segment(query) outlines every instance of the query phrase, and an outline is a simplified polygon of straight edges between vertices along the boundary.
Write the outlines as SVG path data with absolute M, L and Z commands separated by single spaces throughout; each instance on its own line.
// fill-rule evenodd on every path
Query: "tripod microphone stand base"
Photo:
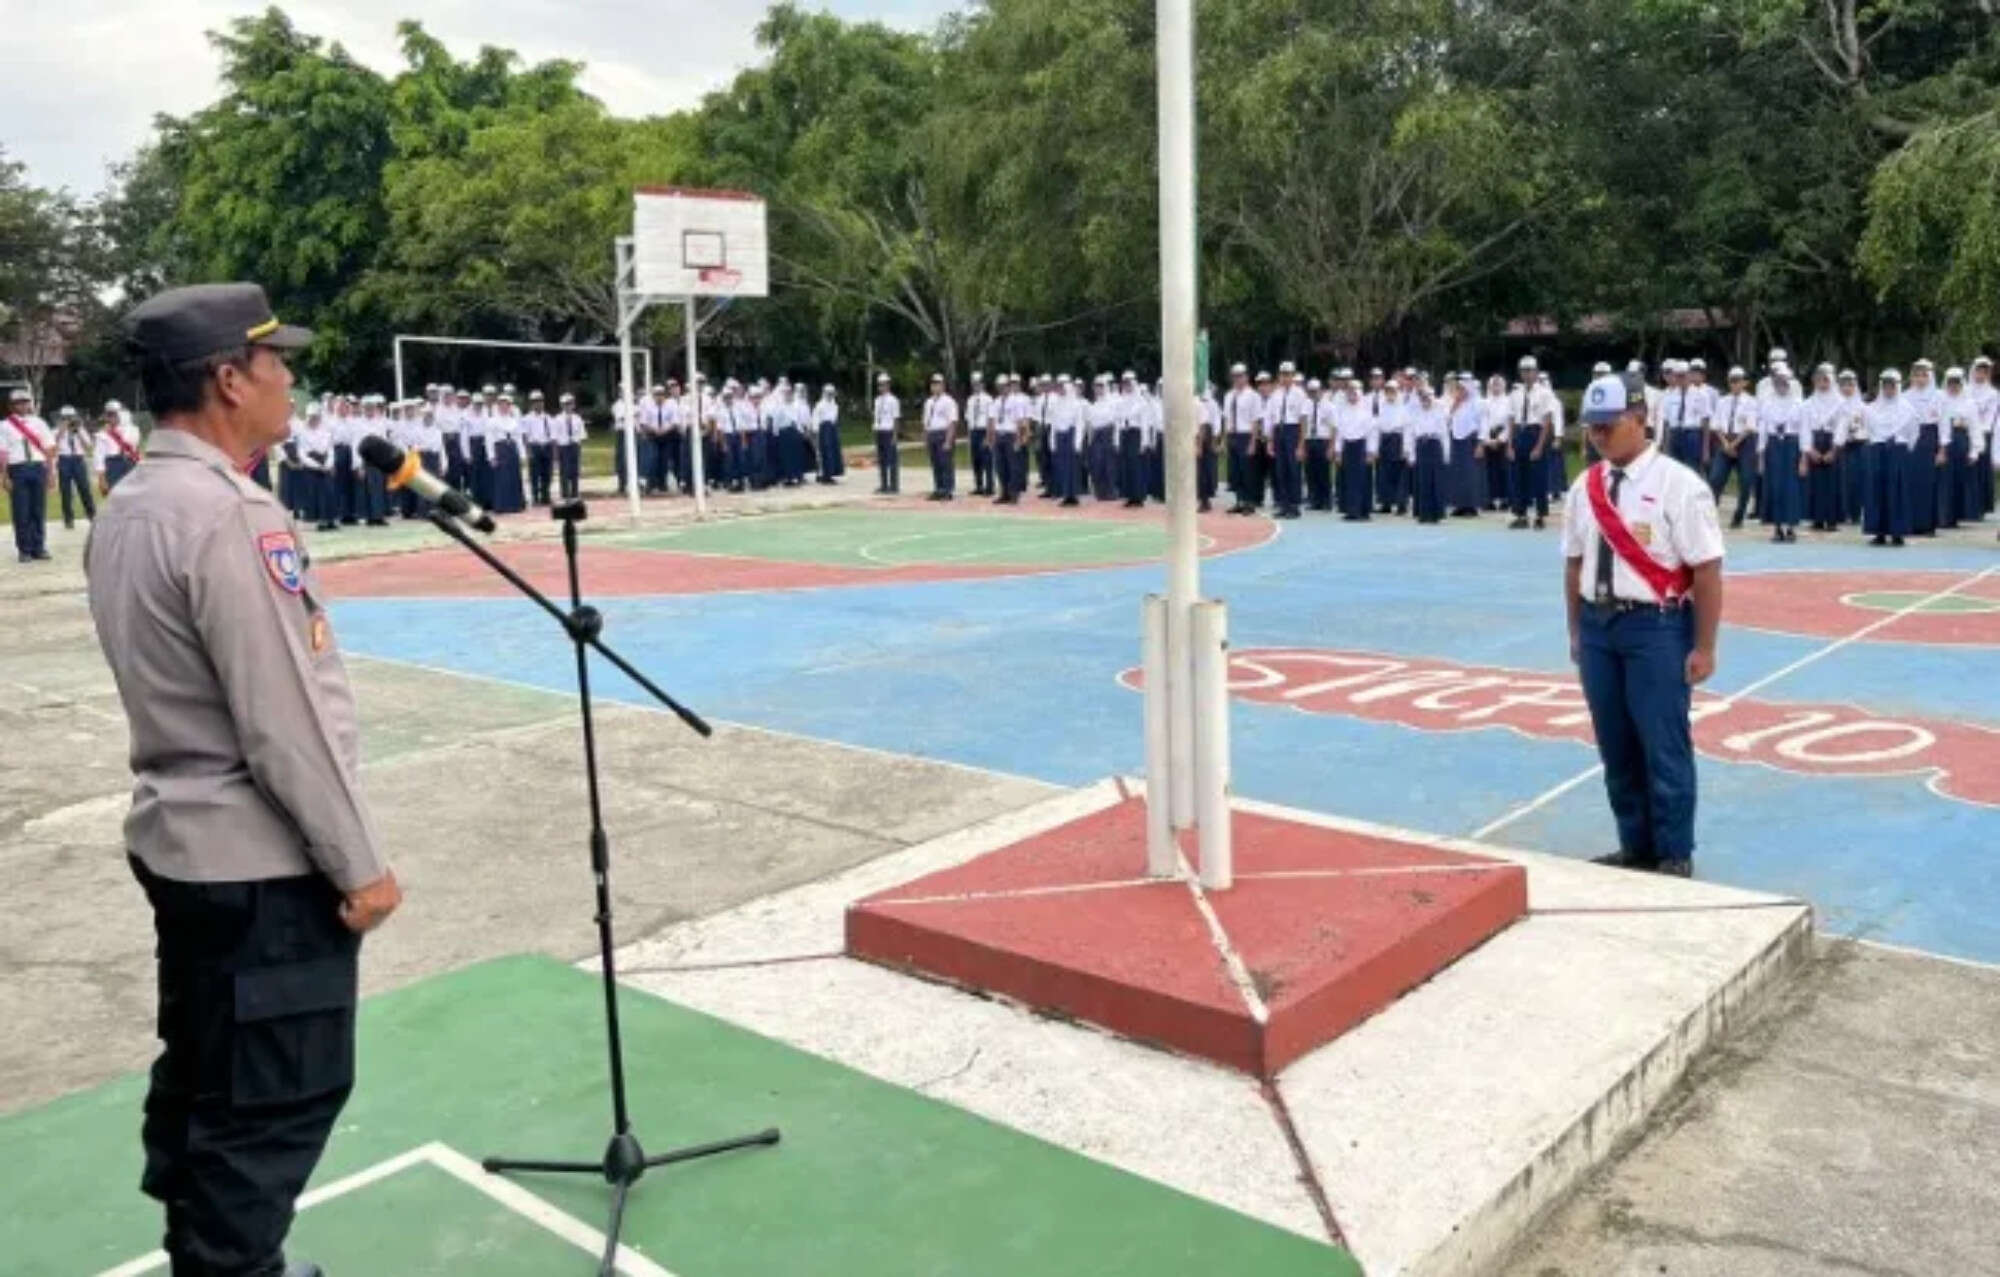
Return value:
M 776 1145 L 781 1140 L 778 1128 L 769 1128 L 754 1134 L 674 1150 L 663 1154 L 647 1156 L 635 1134 L 628 1131 L 612 1136 L 600 1163 L 500 1158 L 485 1158 L 480 1165 L 489 1173 L 517 1171 L 559 1174 L 600 1174 L 613 1190 L 610 1218 L 605 1234 L 607 1244 L 599 1268 L 600 1277 L 614 1277 L 625 1209 L 631 1189 L 649 1169 L 704 1158 L 745 1148 Z

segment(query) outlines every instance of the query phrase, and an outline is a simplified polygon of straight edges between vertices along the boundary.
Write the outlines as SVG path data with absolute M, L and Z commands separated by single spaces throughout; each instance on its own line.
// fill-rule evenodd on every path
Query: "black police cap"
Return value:
M 132 309 L 123 319 L 129 348 L 136 355 L 178 364 L 225 350 L 255 345 L 286 351 L 301 348 L 313 339 L 309 329 L 282 324 L 273 313 L 263 288 L 253 283 L 217 283 L 175 288 L 157 294 Z

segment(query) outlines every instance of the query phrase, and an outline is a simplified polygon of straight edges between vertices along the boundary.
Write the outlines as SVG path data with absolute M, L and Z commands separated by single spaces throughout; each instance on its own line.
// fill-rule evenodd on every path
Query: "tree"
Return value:
M 48 369 L 62 361 L 79 330 L 101 308 L 95 298 L 91 229 L 83 209 L 67 193 L 46 191 L 26 184 L 23 167 L 0 152 L 0 340 L 39 401 Z

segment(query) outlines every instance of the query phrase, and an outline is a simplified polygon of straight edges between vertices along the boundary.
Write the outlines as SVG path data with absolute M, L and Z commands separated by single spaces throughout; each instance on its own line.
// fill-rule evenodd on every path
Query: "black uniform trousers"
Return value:
M 80 502 L 86 518 L 95 520 L 95 503 L 91 487 L 88 457 L 64 455 L 58 458 L 57 467 L 60 502 L 65 528 L 73 527 L 72 491 Z
M 146 1157 L 141 1189 L 165 1205 L 165 1247 L 174 1277 L 277 1277 L 297 1197 L 310 1177 L 353 1084 L 358 940 L 338 919 L 339 892 L 320 875 L 245 882 L 186 883 L 157 877 L 134 857 L 130 863 L 152 906 L 155 923 L 161 1053 L 152 1067 L 141 1135 Z

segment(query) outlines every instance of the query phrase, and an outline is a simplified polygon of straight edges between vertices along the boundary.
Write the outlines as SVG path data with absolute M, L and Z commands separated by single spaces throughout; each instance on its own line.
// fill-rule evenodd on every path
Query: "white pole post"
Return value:
M 1145 758 L 1147 782 L 1146 815 L 1147 875 L 1154 878 L 1177 877 L 1179 856 L 1169 816 L 1170 809 L 1165 790 L 1169 747 L 1167 656 L 1168 604 L 1160 594 L 1147 594 L 1142 605 L 1142 663 Z
M 691 296 L 685 299 L 685 332 L 687 372 L 694 405 L 694 421 L 684 434 L 689 441 L 697 519 L 705 519 L 707 512 L 705 472 L 705 447 L 702 396 L 698 375 L 696 299 Z
M 1205 890 L 1229 889 L 1233 880 L 1233 852 L 1229 789 L 1228 654 L 1225 605 L 1219 601 L 1203 601 L 1195 603 L 1190 619 L 1194 672 L 1194 709 L 1196 717 L 1195 790 L 1196 817 L 1199 833 L 1200 880 Z
M 396 398 L 399 402 L 406 398 L 403 364 L 403 336 L 397 335 L 393 342 L 393 352 L 395 391 Z
M 631 329 L 643 302 L 627 288 L 626 277 L 630 266 L 631 242 L 628 237 L 618 237 L 615 246 L 615 278 L 618 302 L 621 392 L 625 429 L 618 463 L 625 474 L 630 514 L 636 523 L 640 515 L 640 497 L 636 453 L 636 408 L 633 390 L 633 353 Z
M 1168 765 L 1161 774 L 1149 775 L 1149 802 L 1157 784 L 1162 799 L 1170 799 L 1173 826 L 1183 829 L 1195 821 L 1193 772 L 1196 722 L 1193 706 L 1190 613 L 1199 592 L 1195 483 L 1196 405 L 1194 375 L 1197 298 L 1196 271 L 1193 0 L 1158 0 L 1156 9 L 1158 146 L 1163 404 L 1168 537 L 1167 560 L 1167 656 L 1170 720 Z

